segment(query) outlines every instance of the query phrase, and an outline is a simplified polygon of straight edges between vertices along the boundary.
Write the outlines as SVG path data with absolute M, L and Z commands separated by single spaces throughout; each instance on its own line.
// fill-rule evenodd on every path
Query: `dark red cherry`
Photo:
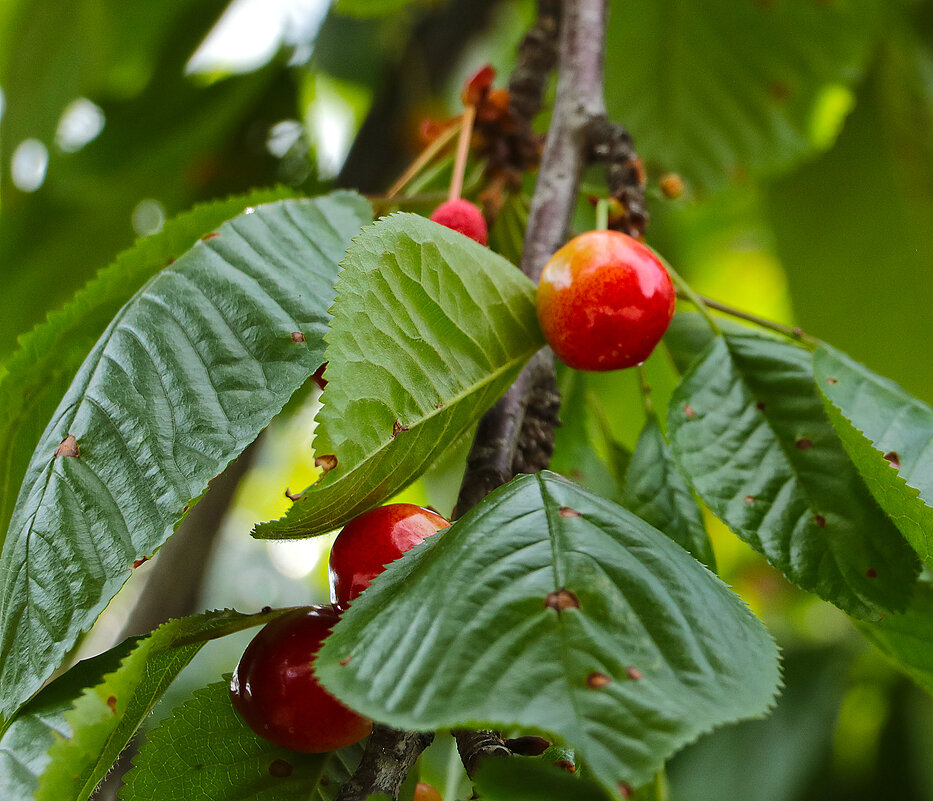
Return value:
M 344 706 L 319 684 L 313 672 L 312 662 L 322 643 L 339 617 L 331 606 L 302 609 L 287 613 L 269 623 L 259 632 L 246 649 L 234 673 L 230 687 L 233 705 L 250 728 L 257 734 L 277 746 L 308 753 L 321 753 L 351 745 L 369 734 L 373 723 Z

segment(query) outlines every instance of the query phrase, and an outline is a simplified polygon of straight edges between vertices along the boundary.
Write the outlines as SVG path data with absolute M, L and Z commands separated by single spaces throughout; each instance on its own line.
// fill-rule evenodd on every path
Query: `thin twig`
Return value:
M 708 309 L 712 309 L 783 335 L 789 338 L 812 345 L 817 344 L 817 340 L 798 327 L 794 327 L 764 318 L 732 307 L 697 293 L 692 293 L 694 297 L 679 289 L 677 295 L 697 305 L 697 301 Z
M 390 200 L 400 193 L 444 148 L 460 131 L 464 125 L 462 117 L 438 135 L 416 158 L 390 188 L 385 195 L 386 200 Z
M 461 119 L 459 136 L 448 197 L 448 201 L 453 201 L 460 198 L 463 187 L 463 183 L 476 114 L 476 107 L 472 105 L 467 105 Z

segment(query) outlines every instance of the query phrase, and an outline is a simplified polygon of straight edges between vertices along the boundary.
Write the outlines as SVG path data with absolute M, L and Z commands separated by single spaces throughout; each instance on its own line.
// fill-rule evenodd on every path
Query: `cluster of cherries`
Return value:
M 230 684 L 233 705 L 253 731 L 279 747 L 316 754 L 338 749 L 359 741 L 371 731 L 373 722 L 342 705 L 319 684 L 313 672 L 313 659 L 342 612 L 391 561 L 450 523 L 435 512 L 409 504 L 391 504 L 366 512 L 349 523 L 337 536 L 329 559 L 332 605 L 306 608 L 284 614 L 264 627 L 245 650 Z M 635 366 L 647 359 L 667 329 L 674 313 L 675 291 L 664 262 L 640 241 L 615 230 L 593 230 L 572 239 L 552 256 L 542 272 L 537 293 L 537 314 L 546 340 L 558 357 L 573 369 L 605 371 Z M 482 210 L 456 193 L 434 210 L 431 219 L 486 246 L 489 228 Z M 435 789 L 419 783 L 417 801 L 440 799 Z M 462 178 L 463 158 L 458 168 Z
M 266 625 L 247 647 L 233 675 L 230 690 L 234 706 L 252 730 L 271 743 L 292 750 L 309 753 L 322 753 L 351 745 L 371 733 L 372 722 L 344 706 L 317 682 L 312 665 L 315 656 L 341 614 L 389 564 L 415 545 L 449 525 L 448 521 L 437 513 L 412 504 L 391 504 L 374 509 L 355 518 L 338 534 L 331 551 L 329 565 L 332 605 L 303 608 L 285 614 Z

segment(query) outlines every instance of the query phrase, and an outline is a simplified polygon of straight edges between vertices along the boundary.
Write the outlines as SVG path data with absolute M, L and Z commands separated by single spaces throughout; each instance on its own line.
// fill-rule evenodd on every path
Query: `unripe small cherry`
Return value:
M 537 294 L 538 317 L 547 342 L 564 364 L 579 370 L 606 371 L 634 366 L 647 359 L 667 329 L 675 309 L 675 291 L 670 277 L 662 261 L 651 249 L 625 234 L 610 230 L 594 230 L 575 237 L 553 255 L 543 270 Z
M 266 625 L 248 645 L 232 677 L 230 691 L 232 703 L 242 718 L 255 733 L 277 746 L 308 753 L 322 753 L 351 745 L 369 734 L 373 723 L 346 707 L 324 689 L 314 676 L 312 663 L 322 643 L 339 618 L 332 606 L 301 609 L 284 614 Z
M 439 514 L 416 505 L 403 503 L 381 506 L 360 515 L 345 526 L 338 535 L 332 547 L 329 564 L 332 602 L 339 608 L 344 608 L 370 585 L 371 581 L 384 570 L 386 565 L 401 557 L 405 552 L 436 532 L 449 526 L 449 522 Z
M 441 203 L 430 216 L 431 220 L 461 233 L 484 246 L 488 244 L 488 227 L 482 211 L 470 201 L 460 198 Z

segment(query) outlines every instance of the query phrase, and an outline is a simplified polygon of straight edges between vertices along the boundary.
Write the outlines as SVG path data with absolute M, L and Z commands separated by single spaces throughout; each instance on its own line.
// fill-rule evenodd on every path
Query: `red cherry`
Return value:
M 675 304 L 675 291 L 667 270 L 654 252 L 636 240 L 617 231 L 589 231 L 574 238 L 552 256 L 543 270 L 537 294 L 538 318 L 548 343 L 561 360 L 578 370 L 604 371 L 635 366 L 647 358 L 663 336 L 673 316 Z
M 438 790 L 432 785 L 419 781 L 416 787 L 414 795 L 414 801 L 442 801 L 442 797 Z
M 431 511 L 412 504 L 392 504 L 376 508 L 357 517 L 343 528 L 337 537 L 332 548 L 329 562 L 332 601 L 340 608 L 344 608 L 370 585 L 373 578 L 381 573 L 387 565 L 432 534 L 450 525 L 446 519 Z
M 481 210 L 474 204 L 464 199 L 457 199 L 442 203 L 435 209 L 430 218 L 433 221 L 459 232 L 485 246 L 488 242 L 488 229 L 485 218 Z
M 234 673 L 230 687 L 233 705 L 250 728 L 257 734 L 277 746 L 308 753 L 322 753 L 351 745 L 369 734 L 373 723 L 344 706 L 321 686 L 313 674 L 312 660 L 339 617 L 332 607 L 312 607 L 285 614 L 269 623 L 259 632 L 246 649 Z

